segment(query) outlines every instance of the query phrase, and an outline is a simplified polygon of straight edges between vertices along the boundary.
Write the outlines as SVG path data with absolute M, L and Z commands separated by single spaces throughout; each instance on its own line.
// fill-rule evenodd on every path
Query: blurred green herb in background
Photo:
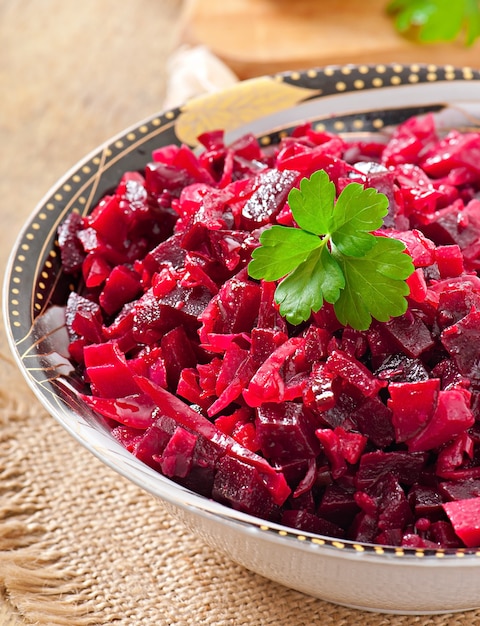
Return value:
M 462 35 L 466 46 L 471 46 L 480 35 L 480 0 L 391 0 L 387 6 L 387 12 L 393 16 L 396 30 L 402 34 L 423 43 L 448 42 L 454 41 Z

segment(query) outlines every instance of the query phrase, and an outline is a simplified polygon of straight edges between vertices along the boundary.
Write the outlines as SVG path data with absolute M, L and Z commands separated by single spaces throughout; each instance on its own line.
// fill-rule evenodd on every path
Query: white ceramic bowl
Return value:
M 308 594 L 351 607 L 394 613 L 427 613 L 461 611 L 480 606 L 480 551 L 431 551 L 380 547 L 309 535 L 241 513 L 182 488 L 143 464 L 117 443 L 99 418 L 83 404 L 78 395 L 78 383 L 66 354 L 67 338 L 60 306 L 68 289 L 68 281 L 61 271 L 55 242 L 57 225 L 73 210 L 86 214 L 106 191 L 115 185 L 124 171 L 144 167 L 153 148 L 170 143 L 196 145 L 196 136 L 210 129 L 224 128 L 229 142 L 249 130 L 259 136 L 264 145 L 275 139 L 279 132 L 306 120 L 346 136 L 378 132 L 415 114 L 432 110 L 443 127 L 480 127 L 480 73 L 467 68 L 403 65 L 353 66 L 348 65 L 255 79 L 238 84 L 230 89 L 190 101 L 178 109 L 161 112 L 105 143 L 70 170 L 38 205 L 19 236 L 12 253 L 4 285 L 4 309 L 9 341 L 19 366 L 39 401 L 78 441 L 109 466 L 166 503 L 172 514 L 208 543 L 256 573 Z

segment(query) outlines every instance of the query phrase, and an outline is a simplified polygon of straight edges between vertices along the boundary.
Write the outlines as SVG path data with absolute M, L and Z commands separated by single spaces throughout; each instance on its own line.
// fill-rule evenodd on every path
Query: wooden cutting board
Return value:
M 352 63 L 386 63 L 390 62 L 446 64 L 480 67 L 480 43 L 470 48 L 464 47 L 461 42 L 449 44 L 422 45 L 409 41 L 396 33 L 391 18 L 385 14 L 386 0 L 187 0 L 182 17 L 181 40 L 191 44 L 204 44 L 223 61 L 241 78 L 246 78 L 279 71 L 304 69 L 308 67 Z

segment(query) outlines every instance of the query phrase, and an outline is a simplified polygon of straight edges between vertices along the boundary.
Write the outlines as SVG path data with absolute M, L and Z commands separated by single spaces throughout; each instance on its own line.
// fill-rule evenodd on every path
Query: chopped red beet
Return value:
M 439 132 L 433 113 L 407 120 L 394 131 L 386 143 L 347 140 L 304 123 L 266 148 L 250 133 L 226 146 L 223 130 L 215 130 L 201 135 L 202 152 L 175 145 L 160 147 L 142 172 L 127 172 L 87 217 L 72 212 L 57 230 L 62 266 L 75 286 L 64 306 L 70 356 L 86 386 L 79 397 L 89 409 L 103 416 L 114 437 L 145 464 L 193 491 L 250 514 L 311 533 L 416 549 L 480 547 L 480 321 L 480 133 Z M 282 318 L 275 300 L 276 283 L 251 280 L 246 269 L 263 230 L 274 224 L 295 226 L 288 202 L 289 190 L 318 169 L 325 169 L 339 194 L 351 180 L 385 194 L 390 205 L 381 234 L 403 241 L 414 263 L 406 314 L 360 332 L 340 325 L 331 304 L 326 304 L 301 326 L 293 327 Z

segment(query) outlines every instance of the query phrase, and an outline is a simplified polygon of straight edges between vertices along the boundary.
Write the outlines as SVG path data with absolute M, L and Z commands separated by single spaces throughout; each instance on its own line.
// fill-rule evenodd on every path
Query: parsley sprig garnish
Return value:
M 309 319 L 311 312 L 318 312 L 325 301 L 334 305 L 335 314 L 342 324 L 363 331 L 371 325 L 372 317 L 382 322 L 406 312 L 409 289 L 405 281 L 414 270 L 412 260 L 399 240 L 372 233 L 381 227 L 388 210 L 388 198 L 375 190 L 354 182 L 347 185 L 336 200 L 336 188 L 326 172 L 322 170 L 301 181 L 299 189 L 295 188 L 290 191 L 288 202 L 298 228 L 274 225 L 260 235 L 260 246 L 254 250 L 248 268 L 251 277 L 268 281 L 280 281 L 276 287 L 275 298 L 281 313 L 290 323 L 296 325 Z
M 444 41 L 454 41 L 463 31 L 466 46 L 471 46 L 480 35 L 480 0 L 391 0 L 387 6 L 387 11 L 394 17 L 396 30 L 401 33 L 409 35 L 424 43 L 430 43 Z

